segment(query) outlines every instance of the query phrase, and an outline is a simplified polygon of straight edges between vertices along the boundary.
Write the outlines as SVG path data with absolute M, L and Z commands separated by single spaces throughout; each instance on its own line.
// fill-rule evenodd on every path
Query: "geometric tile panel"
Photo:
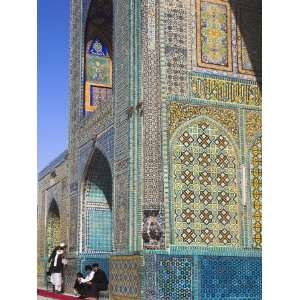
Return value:
M 172 143 L 172 154 L 173 202 L 174 242 L 178 245 L 225 246 L 235 246 L 239 245 L 239 205 L 237 179 L 237 171 L 238 165 L 237 156 L 231 140 L 213 123 L 207 119 L 196 120 L 191 122 L 176 133 Z
M 251 149 L 250 156 L 250 176 L 251 188 L 252 210 L 252 226 L 253 246 L 256 248 L 261 248 L 262 244 L 262 140 L 260 136 L 254 144 Z
M 211 0 L 197 0 L 196 8 L 197 12 L 197 58 L 198 66 L 221 70 L 232 71 L 231 42 L 231 10 L 230 5 L 227 1 Z
M 144 299 L 147 300 L 156 300 L 157 298 L 157 290 L 158 290 L 156 278 L 157 272 L 156 255 L 144 255 Z
M 88 208 L 86 214 L 87 218 L 86 223 L 87 227 L 86 230 L 87 234 L 86 245 L 86 251 L 97 251 L 110 252 L 112 249 L 112 214 L 110 209 L 98 209 Z
M 189 300 L 193 299 L 192 274 L 193 265 L 193 261 L 192 257 L 188 256 L 170 256 L 158 255 L 159 263 L 158 261 L 159 269 L 159 299 L 170 300 L 183 300 L 181 299 Z
M 111 256 L 110 259 L 110 276 L 109 280 L 110 286 L 110 293 L 111 299 L 119 300 L 123 299 L 130 300 L 135 300 L 140 299 L 140 262 L 141 256 Z
M 236 299 L 243 300 L 258 300 L 262 299 L 262 292 L 261 288 L 262 286 L 261 278 L 262 274 L 261 263 L 261 258 L 257 257 L 224 257 L 220 256 L 216 257 L 212 256 L 199 256 L 199 298 L 207 300 L 220 300 L 218 299 L 232 300 Z

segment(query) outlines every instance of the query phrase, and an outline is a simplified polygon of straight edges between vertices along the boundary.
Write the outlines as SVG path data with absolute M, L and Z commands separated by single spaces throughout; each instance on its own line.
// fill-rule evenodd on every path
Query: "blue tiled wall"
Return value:
M 199 298 L 207 300 L 214 299 L 223 299 L 232 300 L 237 299 L 242 300 L 260 300 L 262 295 L 261 288 L 262 285 L 261 280 L 262 273 L 261 266 L 261 258 L 257 257 L 241 257 L 203 256 L 199 258 L 199 277 L 200 281 L 199 290 Z
M 112 215 L 111 210 L 107 209 L 88 209 L 87 212 L 87 251 L 97 251 L 110 252 L 112 249 L 112 238 L 111 234 L 112 230 L 112 219 L 111 221 Z

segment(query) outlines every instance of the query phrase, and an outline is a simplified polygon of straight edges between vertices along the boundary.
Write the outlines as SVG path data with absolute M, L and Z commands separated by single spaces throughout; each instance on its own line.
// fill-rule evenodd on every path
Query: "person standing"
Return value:
M 62 293 L 62 286 L 63 282 L 62 277 L 64 266 L 67 262 L 65 258 L 64 259 L 64 254 L 66 246 L 63 242 L 59 246 L 54 249 L 48 261 L 50 264 L 49 271 L 50 277 L 50 281 L 52 284 L 54 288 L 54 292 L 58 293 Z

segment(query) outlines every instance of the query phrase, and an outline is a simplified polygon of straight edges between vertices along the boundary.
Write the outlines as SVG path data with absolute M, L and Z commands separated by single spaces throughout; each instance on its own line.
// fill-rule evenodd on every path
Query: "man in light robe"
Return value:
M 61 243 L 60 246 L 56 247 L 53 251 L 48 261 L 50 264 L 49 271 L 50 277 L 50 281 L 52 284 L 54 288 L 54 292 L 58 293 L 62 293 L 62 287 L 63 281 L 62 277 L 64 266 L 67 262 L 65 258 L 64 257 L 64 251 L 66 247 L 65 243 Z

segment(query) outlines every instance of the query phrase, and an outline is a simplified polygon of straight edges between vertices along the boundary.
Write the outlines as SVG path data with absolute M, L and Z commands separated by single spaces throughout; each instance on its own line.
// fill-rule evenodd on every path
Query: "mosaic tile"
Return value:
M 187 19 L 186 21 L 187 14 L 186 5 L 187 5 L 186 1 L 178 0 L 167 0 L 165 10 L 163 21 L 164 23 L 164 35 L 166 36 L 165 45 L 165 52 L 167 84 L 167 93 L 170 95 L 185 95 L 187 90 L 186 80 L 187 72 L 187 48 L 186 44 L 187 38 Z
M 169 113 L 168 119 L 169 125 L 169 135 L 172 136 L 177 128 L 185 122 L 190 120 L 200 115 L 209 117 L 219 123 L 228 130 L 230 134 L 234 137 L 237 143 L 239 142 L 239 122 L 237 110 L 225 108 L 219 108 L 209 106 L 184 104 L 179 103 L 171 102 L 168 107 Z
M 252 224 L 253 246 L 256 248 L 261 248 L 262 244 L 262 141 L 260 136 L 254 144 L 251 149 L 250 158 L 250 175 L 251 189 L 252 209 L 252 213 L 253 217 Z
M 87 252 L 94 251 L 110 252 L 112 249 L 112 214 L 110 209 L 87 209 L 86 216 L 86 247 L 85 249 Z
M 179 245 L 230 246 L 234 246 L 239 245 L 240 226 L 239 207 L 239 198 L 237 182 L 237 178 L 238 156 L 230 138 L 219 129 L 217 125 L 204 118 L 200 119 L 198 118 L 191 121 L 185 126 L 180 127 L 180 131 L 177 131 L 171 142 L 172 163 L 171 168 L 172 172 L 173 200 L 173 204 L 174 242 Z
M 140 256 L 112 256 L 110 259 L 110 275 L 109 279 L 110 285 L 110 297 L 113 299 L 127 299 L 136 300 L 140 299 Z
M 113 80 L 114 96 L 107 87 L 96 86 L 102 73 L 95 69 L 96 62 L 92 55 L 103 58 L 112 50 L 99 45 L 100 39 L 86 46 L 85 32 L 90 3 L 107 4 L 111 1 L 72 0 L 71 14 L 69 147 L 68 152 L 68 177 L 66 187 L 49 193 L 49 197 L 63 192 L 62 207 L 69 215 L 65 224 L 69 229 L 69 250 L 75 257 L 68 270 L 67 288 L 72 288 L 73 274 L 88 263 L 99 262 L 108 274 L 109 270 L 107 253 L 113 232 L 116 254 L 126 254 L 132 250 L 141 250 L 142 236 L 144 252 L 156 255 L 145 255 L 144 282 L 140 278 L 140 263 L 124 256 L 112 263 L 112 300 L 139 299 L 143 292 L 145 299 L 261 299 L 261 275 L 259 254 L 261 241 L 261 142 L 257 139 L 261 130 L 261 95 L 257 83 L 260 79 L 253 75 L 253 64 L 259 64 L 258 60 L 253 61 L 245 46 L 243 35 L 247 23 L 254 27 L 247 39 L 254 46 L 257 41 L 253 35 L 259 20 L 252 9 L 245 11 L 238 10 L 238 21 L 229 7 L 229 1 L 213 0 L 172 0 L 160 1 L 148 0 L 140 2 L 116 1 L 114 5 L 114 78 L 105 77 Z M 88 144 L 97 134 L 98 138 L 93 145 L 106 157 L 108 167 L 113 170 L 114 192 L 109 192 L 109 182 L 100 176 L 103 170 L 92 162 L 83 196 L 82 208 L 80 200 L 81 175 L 91 154 Z M 237 205 L 240 199 L 237 187 L 241 180 L 238 170 L 243 159 L 249 163 L 249 206 L 243 219 L 242 233 L 236 228 L 239 221 Z M 237 240 L 239 236 L 253 236 L 252 249 L 241 248 L 243 240 Z M 170 244 L 170 234 L 181 233 L 182 244 Z M 84 114 L 84 100 L 86 95 L 90 108 L 97 107 L 94 112 Z M 90 82 L 84 91 L 86 65 L 91 65 L 92 71 L 87 74 Z M 208 129 L 199 129 L 198 125 L 203 121 L 209 122 Z M 169 141 L 176 141 L 175 151 L 170 151 Z M 42 175 L 55 169 L 53 163 Z M 174 173 L 169 173 L 169 166 L 174 163 Z M 85 55 L 90 55 L 91 61 L 85 61 Z M 40 283 L 43 270 L 40 262 Z M 39 206 L 39 218 L 44 209 Z M 197 53 L 200 60 L 201 66 L 197 65 Z M 102 187 L 93 182 L 102 181 Z M 170 200 L 174 206 L 169 212 Z M 80 220 L 83 230 L 79 234 Z M 236 247 L 219 247 L 232 244 Z M 48 233 L 41 231 L 45 238 Z M 232 1 L 240 4 L 245 1 Z
M 256 82 L 238 80 L 221 77 L 214 76 L 210 76 L 203 74 L 191 75 L 191 95 L 196 98 L 213 101 L 219 101 L 223 102 L 250 105 L 257 106 L 261 106 L 262 99 L 261 92 L 259 87 Z
M 156 255 L 144 255 L 144 294 L 145 300 L 156 300 L 157 298 L 157 291 L 158 289 L 156 277 L 157 275 L 157 270 Z
M 246 111 L 245 114 L 245 123 L 246 139 L 246 143 L 248 147 L 251 147 L 257 135 L 261 134 L 262 124 L 262 117 L 261 112 L 253 111 Z
M 199 293 L 199 298 L 207 300 L 219 299 L 232 300 L 236 299 L 243 300 L 258 300 L 262 299 L 261 282 L 262 271 L 261 268 L 261 258 L 251 257 L 213 257 L 205 256 L 203 257 L 199 257 L 199 276 L 200 280 Z
M 197 58 L 198 66 L 229 71 L 232 71 L 231 40 L 231 12 L 230 5 L 227 1 L 209 0 L 197 0 L 196 5 L 197 39 Z
M 193 269 L 193 262 L 192 257 L 170 256 L 164 256 L 158 255 L 159 275 L 159 299 L 170 300 L 183 300 L 181 299 L 189 300 L 193 299 L 192 283 Z
M 162 168 L 161 155 L 161 99 L 160 95 L 159 58 L 158 54 L 160 45 L 159 45 L 158 15 L 158 6 L 155 0 L 148 0 L 143 7 L 143 25 L 142 29 L 143 59 L 143 138 L 143 154 L 144 166 L 143 175 L 144 186 L 143 209 L 159 209 L 163 197 L 162 192 L 162 181 L 161 168 Z M 158 88 L 153 89 L 154 85 Z
M 102 153 L 97 149 L 96 149 L 89 163 L 85 181 L 84 192 L 84 201 L 83 205 L 85 213 L 82 221 L 86 229 L 82 232 L 83 236 L 83 248 L 85 252 L 96 252 L 94 251 L 109 252 L 112 250 L 112 175 L 110 169 L 109 163 Z
M 112 76 L 112 61 L 108 53 L 107 47 L 98 39 L 93 40 L 88 42 L 86 46 L 85 69 L 85 104 L 84 106 L 85 112 L 92 112 L 96 110 L 96 107 L 100 105 L 105 101 L 111 100 Z

